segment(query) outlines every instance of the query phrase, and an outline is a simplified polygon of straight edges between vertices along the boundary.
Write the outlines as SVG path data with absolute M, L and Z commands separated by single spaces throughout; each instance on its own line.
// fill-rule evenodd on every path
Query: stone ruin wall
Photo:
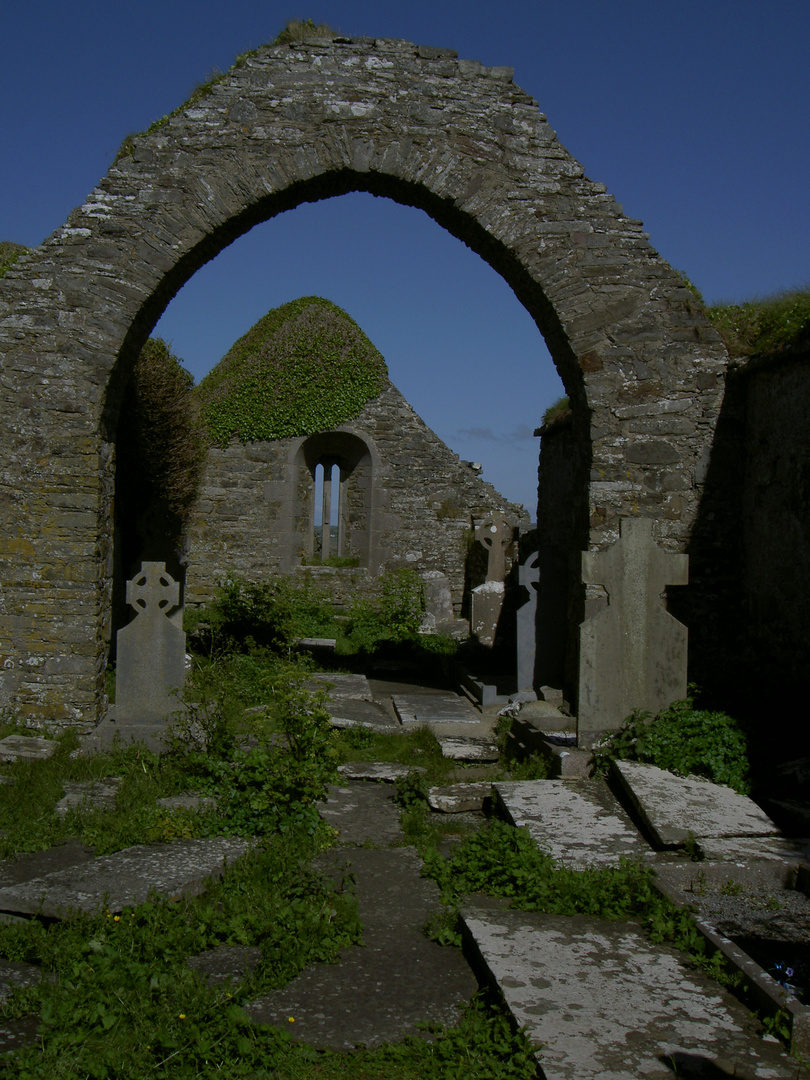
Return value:
M 355 433 L 373 449 L 371 531 L 369 559 L 356 570 L 308 569 L 316 581 L 330 586 L 338 602 L 348 602 L 352 588 L 363 588 L 370 575 L 405 567 L 418 571 L 437 570 L 447 575 L 456 612 L 461 611 L 467 585 L 466 565 L 474 520 L 501 509 L 522 529 L 528 528 L 529 516 L 523 507 L 509 502 L 445 445 L 421 419 L 397 389 L 390 384 L 382 394 L 368 403 L 355 419 L 335 430 Z M 242 444 L 234 440 L 226 449 L 211 448 L 189 533 L 186 603 L 201 603 L 210 599 L 218 582 L 233 572 L 255 581 L 274 573 L 295 572 L 302 562 L 308 498 L 307 470 L 296 462 L 296 453 L 304 438 Z

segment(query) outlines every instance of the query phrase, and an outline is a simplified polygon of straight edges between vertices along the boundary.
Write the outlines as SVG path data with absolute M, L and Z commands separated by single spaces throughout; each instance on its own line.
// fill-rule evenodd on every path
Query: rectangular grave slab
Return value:
M 341 699 L 348 698 L 371 702 L 373 698 L 368 682 L 365 676 L 361 674 L 333 673 L 320 673 L 312 676 L 307 682 L 308 688 L 314 691 L 323 690 L 327 691 L 329 699 Z
M 636 923 L 469 907 L 461 913 L 466 932 L 492 981 L 497 983 L 517 1024 L 539 1048 L 537 1055 L 545 1080 L 585 1080 L 595 1077 L 617 1080 L 673 1080 L 673 1076 L 760 1076 L 774 1079 L 796 1077 L 796 1064 L 776 1045 L 759 1039 L 747 1009 L 706 976 L 690 968 L 685 957 L 664 945 L 652 945 Z
M 764 861 L 783 863 L 807 862 L 810 858 L 810 839 L 790 839 L 778 836 L 766 837 L 729 837 L 717 838 L 709 837 L 699 838 L 696 842 L 696 852 L 701 859 L 747 865 L 752 862 Z
M 458 735 L 454 736 L 438 734 L 437 737 L 443 757 L 455 760 L 464 761 L 495 762 L 499 760 L 500 754 L 497 746 L 493 740 L 488 738 Z
M 329 714 L 332 725 L 338 728 L 362 727 L 372 730 L 387 732 L 400 731 L 400 726 L 397 722 L 383 706 L 373 701 L 360 700 L 353 698 L 337 698 L 326 703 L 326 710 Z
M 451 785 L 431 787 L 428 794 L 428 799 L 431 809 L 443 813 L 462 813 L 474 811 L 482 811 L 486 802 L 491 799 L 492 787 L 491 782 L 477 782 L 475 783 L 462 783 Z
M 477 724 L 481 722 L 481 716 L 467 700 L 454 694 L 436 694 L 394 694 L 392 698 L 397 715 L 403 725 L 430 725 L 440 723 L 464 723 Z
M 693 776 L 682 778 L 652 765 L 628 761 L 617 761 L 612 764 L 615 774 L 649 831 L 654 843 L 663 848 L 682 846 L 690 837 L 699 838 L 778 836 L 780 831 L 774 823 L 754 801 L 728 787 Z
M 0 761 L 13 762 L 20 759 L 25 760 L 46 760 L 56 751 L 58 745 L 56 741 L 39 737 L 16 735 L 9 735 L 0 740 Z
M 250 841 L 231 837 L 219 837 L 206 840 L 179 840 L 163 844 L 139 845 L 62 870 L 0 889 L 0 911 L 28 915 L 40 914 L 45 917 L 65 918 L 73 911 L 93 913 L 103 909 L 115 912 L 145 901 L 151 890 L 172 898 L 201 895 L 209 878 L 221 876 L 224 865 L 233 862 L 247 851 Z
M 525 826 L 539 847 L 568 868 L 579 870 L 591 867 L 617 866 L 621 856 L 628 858 L 642 858 L 651 856 L 650 848 L 637 831 L 629 817 L 605 784 L 600 781 L 572 779 L 498 782 L 493 785 L 499 801 L 509 820 L 516 826 Z

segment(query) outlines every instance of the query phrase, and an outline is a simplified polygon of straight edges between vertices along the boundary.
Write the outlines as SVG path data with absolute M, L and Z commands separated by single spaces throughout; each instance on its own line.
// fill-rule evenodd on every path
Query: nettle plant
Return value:
M 647 711 L 634 711 L 618 731 L 610 735 L 594 750 L 593 763 L 595 771 L 605 771 L 613 759 L 632 760 L 653 764 L 681 776 L 692 774 L 729 786 L 742 793 L 750 791 L 748 747 L 746 735 L 738 722 L 723 712 L 695 709 L 693 697 L 673 703 L 654 717 Z

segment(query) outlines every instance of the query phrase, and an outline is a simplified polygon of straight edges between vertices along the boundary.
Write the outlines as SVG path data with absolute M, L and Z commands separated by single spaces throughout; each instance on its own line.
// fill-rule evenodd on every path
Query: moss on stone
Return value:
M 238 341 L 194 391 L 204 424 L 213 443 L 225 447 L 233 436 L 244 442 L 307 435 L 334 428 L 356 416 L 367 402 L 381 393 L 388 381 L 385 360 L 354 321 L 341 308 L 319 297 L 304 297 L 272 310 Z
M 2 277 L 6 272 L 17 260 L 21 255 L 29 250 L 28 247 L 8 241 L 0 241 L 0 277 Z

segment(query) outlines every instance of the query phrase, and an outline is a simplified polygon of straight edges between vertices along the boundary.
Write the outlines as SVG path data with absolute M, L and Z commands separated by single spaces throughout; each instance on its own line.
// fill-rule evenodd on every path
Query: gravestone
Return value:
M 137 612 L 135 619 L 117 632 L 116 712 L 116 722 L 158 722 L 178 707 L 172 692 L 183 686 L 185 675 L 185 634 L 175 620 L 180 609 L 179 584 L 166 571 L 164 562 L 143 562 L 140 573 L 126 584 L 126 600 Z
M 475 538 L 488 551 L 488 560 L 486 581 L 471 591 L 471 630 L 481 645 L 491 648 L 494 644 L 499 620 L 504 601 L 506 568 L 506 553 L 514 538 L 514 526 L 504 514 L 491 514 L 475 527 Z
M 578 744 L 589 748 L 603 732 L 616 729 L 635 708 L 655 713 L 675 700 L 686 697 L 687 673 L 687 629 L 665 610 L 661 597 L 667 585 L 685 585 L 688 581 L 688 555 L 665 553 L 652 539 L 652 518 L 623 518 L 619 540 L 605 551 L 582 553 L 582 582 L 602 585 L 608 594 L 608 605 L 581 625 L 578 707 Z
M 528 596 L 525 603 L 517 610 L 517 688 L 519 692 L 533 691 L 534 687 L 536 632 L 537 594 L 540 574 L 539 567 L 539 552 L 535 551 L 527 557 L 523 565 L 519 567 L 519 585 L 527 590 Z

